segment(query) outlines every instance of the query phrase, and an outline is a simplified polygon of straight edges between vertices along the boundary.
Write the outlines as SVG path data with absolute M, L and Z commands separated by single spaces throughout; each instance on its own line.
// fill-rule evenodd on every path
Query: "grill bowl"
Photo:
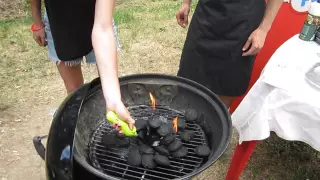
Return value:
M 150 74 L 144 74 L 142 75 L 133 75 L 120 78 L 121 92 L 123 101 L 131 110 L 138 106 L 146 108 L 145 112 L 151 111 L 148 92 L 152 92 L 157 100 L 159 112 L 164 109 L 163 115 L 170 116 L 169 109 L 183 117 L 186 109 L 196 109 L 200 117 L 198 122 L 187 123 L 189 128 L 194 131 L 198 131 L 197 142 L 192 142 L 186 145 L 189 151 L 188 156 L 184 159 L 170 159 L 172 165 L 169 169 L 161 168 L 157 168 L 153 170 L 147 170 L 141 167 L 139 168 L 126 165 L 126 157 L 127 149 L 108 149 L 101 144 L 101 135 L 109 131 L 107 122 L 105 120 L 105 106 L 100 84 L 90 90 L 81 108 L 75 133 L 74 150 L 74 160 L 87 171 L 102 179 L 189 179 L 203 171 L 215 162 L 223 153 L 226 149 L 229 143 L 231 135 L 231 123 L 229 114 L 225 107 L 217 97 L 210 91 L 206 88 L 194 82 L 180 77 L 164 75 Z M 206 144 L 211 148 L 211 152 L 208 158 L 197 158 L 194 153 L 196 145 Z M 75 174 L 78 169 L 74 169 Z M 131 145 L 135 145 L 134 141 Z

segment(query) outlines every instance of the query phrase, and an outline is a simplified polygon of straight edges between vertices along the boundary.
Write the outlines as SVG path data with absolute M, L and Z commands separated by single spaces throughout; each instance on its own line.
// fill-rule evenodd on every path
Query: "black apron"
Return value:
M 81 58 L 91 52 L 93 48 L 92 46 L 91 35 L 94 22 L 95 4 L 95 0 L 45 0 L 45 4 L 49 22 L 52 35 L 55 47 L 56 52 L 59 59 L 63 61 L 71 61 L 76 59 Z
M 195 81 L 211 89 L 215 94 L 223 96 L 240 96 L 244 94 L 248 87 L 254 62 L 255 56 L 242 57 L 242 49 L 250 34 L 258 27 L 262 20 L 265 9 L 265 0 L 199 0 L 189 28 L 181 57 L 180 65 L 178 75 Z

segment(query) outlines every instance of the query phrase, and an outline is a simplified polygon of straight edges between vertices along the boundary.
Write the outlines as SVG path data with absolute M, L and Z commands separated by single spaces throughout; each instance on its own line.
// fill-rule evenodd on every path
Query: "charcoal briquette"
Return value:
M 115 134 L 107 134 L 107 133 L 102 136 L 102 144 L 106 145 L 104 146 L 113 147 L 111 146 L 120 147 L 124 147 L 129 146 L 130 142 L 130 141 L 129 137 L 121 138 L 117 138 L 117 135 Z
M 173 141 L 173 142 L 168 145 L 168 150 L 172 152 L 176 151 L 182 146 L 182 142 L 180 140 L 176 139 Z
M 154 149 L 151 147 L 147 145 L 141 143 L 139 146 L 140 153 L 143 154 L 154 154 Z
M 147 121 L 145 120 L 143 120 L 139 119 L 141 120 L 136 120 L 134 126 L 135 126 L 137 131 L 139 131 L 145 129 L 147 125 Z
M 188 121 L 193 121 L 197 119 L 198 117 L 197 111 L 194 109 L 188 109 L 187 111 L 186 109 L 185 115 L 185 119 Z
M 117 140 L 116 147 L 126 147 L 130 145 L 130 139 L 131 138 L 127 137 L 122 139 L 117 139 L 116 142 Z
M 129 151 L 127 161 L 128 164 L 132 166 L 140 166 L 142 161 L 142 157 L 140 153 L 138 148 L 131 148 Z
M 210 153 L 210 148 L 206 145 L 202 145 L 198 146 L 195 150 L 195 153 L 199 156 L 204 157 L 208 156 Z
M 180 136 L 181 140 L 184 142 L 188 142 L 194 138 L 194 132 L 190 131 L 185 131 L 181 133 Z
M 149 119 L 147 123 L 149 127 L 154 128 L 155 129 L 160 127 L 162 123 L 161 118 L 160 120 L 160 116 L 156 115 L 154 117 Z
M 162 146 L 156 146 L 155 148 L 156 152 L 157 152 L 162 155 L 167 156 L 171 155 L 170 154 L 170 153 L 166 147 Z
M 170 133 L 171 133 L 170 127 L 172 130 L 172 127 L 170 125 L 166 124 L 162 124 L 157 130 L 158 134 L 162 137 L 163 137 L 169 134 Z
M 145 142 L 139 139 L 138 142 L 139 148 L 140 146 L 141 145 L 145 145 Z
M 144 139 L 146 135 L 146 131 L 145 130 L 141 130 L 138 132 L 138 136 L 140 139 Z
M 167 124 L 168 123 L 168 119 L 167 118 L 163 116 L 159 116 L 160 121 L 163 123 Z
M 128 137 L 123 134 L 118 133 L 114 134 L 116 135 L 116 138 L 121 139 L 126 139 L 124 138 Z
M 183 119 L 179 118 L 178 121 L 178 127 L 179 131 L 185 129 L 186 127 L 186 121 Z
M 185 146 L 181 146 L 178 150 L 171 153 L 172 156 L 176 158 L 181 158 L 187 155 L 188 151 L 188 150 Z
M 173 125 L 173 121 L 172 120 L 168 120 L 166 124 L 170 127 L 169 129 L 170 131 L 168 132 L 173 133 L 174 133 Z
M 165 145 L 169 145 L 171 142 L 175 140 L 175 135 L 173 134 L 168 134 L 168 135 L 164 137 L 161 141 L 161 144 Z
M 142 166 L 148 169 L 154 169 L 156 166 L 157 165 L 154 161 L 154 156 L 149 154 L 146 154 L 142 155 Z
M 157 133 L 158 132 L 149 132 L 151 133 L 147 133 L 145 137 L 142 141 L 146 143 L 145 144 L 149 145 L 150 146 L 158 146 L 160 144 L 161 138 Z
M 162 155 L 158 154 L 154 156 L 154 160 L 158 165 L 163 166 L 170 166 L 170 162 L 167 156 Z

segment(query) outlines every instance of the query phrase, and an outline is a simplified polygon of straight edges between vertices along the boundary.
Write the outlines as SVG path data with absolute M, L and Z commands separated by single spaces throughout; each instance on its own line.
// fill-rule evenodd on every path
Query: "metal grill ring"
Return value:
M 195 136 L 193 140 L 187 143 L 183 143 L 188 149 L 188 153 L 186 157 L 180 158 L 176 158 L 170 157 L 169 159 L 171 163 L 170 167 L 159 167 L 159 166 L 152 170 L 141 167 L 134 167 L 127 164 L 127 158 L 128 148 L 111 148 L 107 147 L 100 142 L 103 134 L 113 131 L 113 129 L 107 121 L 102 121 L 102 122 L 93 134 L 89 146 L 89 155 L 92 165 L 97 169 L 106 174 L 120 179 L 131 180 L 167 180 L 182 177 L 191 173 L 198 168 L 204 163 L 205 159 L 198 157 L 194 151 L 197 146 L 202 145 L 206 145 L 207 141 L 203 131 L 200 126 L 193 122 L 187 122 L 186 130 L 195 132 Z M 184 114 L 166 107 L 157 107 L 156 110 L 152 110 L 150 106 L 141 105 L 128 108 L 132 116 L 136 119 L 142 119 L 146 120 L 153 115 L 160 115 L 170 119 L 178 115 L 182 119 Z M 129 146 L 138 146 L 136 140 L 132 140 Z

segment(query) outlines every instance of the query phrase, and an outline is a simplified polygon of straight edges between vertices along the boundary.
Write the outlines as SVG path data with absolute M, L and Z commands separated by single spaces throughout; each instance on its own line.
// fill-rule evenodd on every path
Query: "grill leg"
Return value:
M 237 146 L 234 153 L 231 164 L 229 168 L 226 180 L 238 180 L 246 164 L 254 150 L 258 142 L 259 141 L 247 141 L 249 142 L 244 142 L 240 145 L 237 145 Z

